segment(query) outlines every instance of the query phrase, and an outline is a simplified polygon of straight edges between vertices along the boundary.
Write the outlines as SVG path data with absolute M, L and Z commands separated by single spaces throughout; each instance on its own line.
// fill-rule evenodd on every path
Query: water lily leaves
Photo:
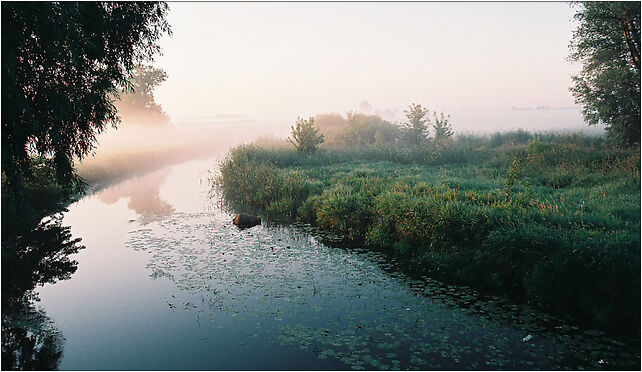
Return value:
M 131 232 L 129 244 L 132 248 L 149 254 L 147 269 L 152 277 L 170 281 L 175 287 L 172 300 L 168 304 L 171 310 L 189 312 L 204 319 L 217 319 L 218 327 L 228 329 L 223 334 L 243 334 L 249 339 L 288 346 L 300 353 L 313 353 L 321 360 L 333 360 L 344 364 L 346 369 L 412 370 L 433 369 L 506 369 L 607 368 L 596 361 L 632 360 L 632 367 L 639 364 L 635 357 L 621 355 L 627 345 L 595 331 L 578 332 L 578 328 L 525 306 L 517 306 L 500 297 L 485 297 L 467 288 L 442 284 L 430 278 L 410 278 L 394 270 L 395 264 L 381 254 L 357 248 L 345 249 L 324 245 L 325 237 L 316 235 L 314 230 L 306 227 L 262 226 L 255 231 L 236 232 L 225 213 L 215 210 L 209 213 L 178 214 Z M 532 334 L 537 342 L 529 343 L 520 342 L 525 334 Z M 241 330 L 230 319 L 243 319 L 246 326 Z

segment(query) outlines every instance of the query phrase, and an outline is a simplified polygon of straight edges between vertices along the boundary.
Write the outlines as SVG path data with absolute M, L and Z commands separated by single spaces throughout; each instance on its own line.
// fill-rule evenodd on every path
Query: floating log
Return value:
M 246 228 L 255 226 L 261 224 L 261 218 L 256 216 L 246 215 L 240 214 L 236 214 L 232 222 L 236 225 L 240 227 Z

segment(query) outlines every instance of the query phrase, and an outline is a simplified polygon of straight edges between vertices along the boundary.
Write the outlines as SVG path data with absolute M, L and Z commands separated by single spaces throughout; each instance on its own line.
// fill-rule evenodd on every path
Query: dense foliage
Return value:
M 640 270 L 640 151 L 609 149 L 600 138 L 571 134 L 544 134 L 537 136 L 520 131 L 486 137 L 460 136 L 447 146 L 364 148 L 353 147 L 320 152 L 312 157 L 302 157 L 293 151 L 245 146 L 236 148 L 222 164 L 219 183 L 227 200 L 272 216 L 283 215 L 311 223 L 331 231 L 351 242 L 389 251 L 406 262 L 409 269 L 451 282 L 467 284 L 482 289 L 508 295 L 572 317 L 582 324 L 627 332 L 639 330 Z
M 24 177 L 28 176 L 31 159 L 35 154 L 52 159 L 57 181 L 65 187 L 73 186 L 75 180 L 72 163 L 74 157 L 81 158 L 92 150 L 97 135 L 108 125 L 116 125 L 118 119 L 113 102 L 118 93 L 117 88 L 126 85 L 128 75 L 138 62 L 149 60 L 159 51 L 158 39 L 171 29 L 165 19 L 168 7 L 165 3 L 153 2 L 127 3 L 105 2 L 2 2 L 2 174 L 7 186 L 17 193 L 23 186 Z
M 44 314 L 36 308 L 34 301 L 39 299 L 35 287 L 68 279 L 77 269 L 77 262 L 69 258 L 84 248 L 80 243 L 80 238 L 72 238 L 70 228 L 61 226 L 61 215 L 43 221 L 30 232 L 3 242 L 2 259 L 2 365 L 5 370 L 56 370 L 62 354 L 63 339 Z
M 114 104 L 119 90 L 128 85 L 128 77 L 138 63 L 150 59 L 159 51 L 158 39 L 171 29 L 165 19 L 168 8 L 165 3 L 63 2 L 2 2 L 2 193 L 3 239 L 13 234 L 16 228 L 30 228 L 44 215 L 60 208 L 58 201 L 81 188 L 82 182 L 74 173 L 72 159 L 83 157 L 93 149 L 97 135 L 109 125 L 116 125 L 119 120 Z
M 582 106 L 585 120 L 590 124 L 605 124 L 611 139 L 620 144 L 630 146 L 640 142 L 640 26 L 640 2 L 583 2 L 576 4 L 580 7 L 575 17 L 579 25 L 573 35 L 571 59 L 583 64 L 581 72 L 573 78 L 574 84 L 571 90 L 577 101 Z

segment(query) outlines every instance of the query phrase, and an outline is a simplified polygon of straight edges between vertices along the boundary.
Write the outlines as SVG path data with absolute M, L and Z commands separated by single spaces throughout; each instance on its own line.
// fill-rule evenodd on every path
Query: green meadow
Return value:
M 485 292 L 506 295 L 516 301 L 529 303 L 553 313 L 563 315 L 582 325 L 630 334 L 639 332 L 640 321 L 640 149 L 620 149 L 606 143 L 603 138 L 576 133 L 531 133 L 515 131 L 487 136 L 460 135 L 440 146 L 430 143 L 413 147 L 382 143 L 364 146 L 327 146 L 312 154 L 304 154 L 282 144 L 246 145 L 234 148 L 221 164 L 219 177 L 215 182 L 229 203 L 269 218 L 283 218 L 309 223 L 338 235 L 347 244 L 355 244 L 387 252 L 400 261 L 409 273 L 427 275 L 448 283 L 468 285 Z

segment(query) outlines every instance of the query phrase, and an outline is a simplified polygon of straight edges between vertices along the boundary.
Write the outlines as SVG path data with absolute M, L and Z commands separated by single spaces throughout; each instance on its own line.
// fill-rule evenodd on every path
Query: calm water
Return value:
M 58 278 L 58 283 L 35 287 L 40 301 L 25 300 L 22 313 L 8 313 L 3 302 L 3 369 L 11 368 L 4 356 L 11 354 L 24 366 L 66 369 L 226 369 L 297 369 L 640 369 L 639 346 L 611 339 L 597 331 L 579 329 L 524 306 L 516 306 L 499 297 L 482 297 L 470 289 L 443 285 L 427 278 L 409 278 L 397 272 L 395 264 L 381 254 L 335 245 L 331 238 L 305 226 L 266 224 L 242 231 L 231 224 L 231 214 L 220 207 L 219 198 L 210 192 L 209 171 L 215 169 L 215 158 L 168 167 L 115 185 L 73 203 L 59 225 L 52 223 L 33 239 L 52 240 L 42 246 L 64 246 L 64 226 L 70 226 L 71 238 L 81 238 L 85 248 L 76 252 L 70 246 L 51 256 L 63 263 L 67 255 L 78 264 L 68 263 L 52 273 L 37 267 L 42 282 Z

